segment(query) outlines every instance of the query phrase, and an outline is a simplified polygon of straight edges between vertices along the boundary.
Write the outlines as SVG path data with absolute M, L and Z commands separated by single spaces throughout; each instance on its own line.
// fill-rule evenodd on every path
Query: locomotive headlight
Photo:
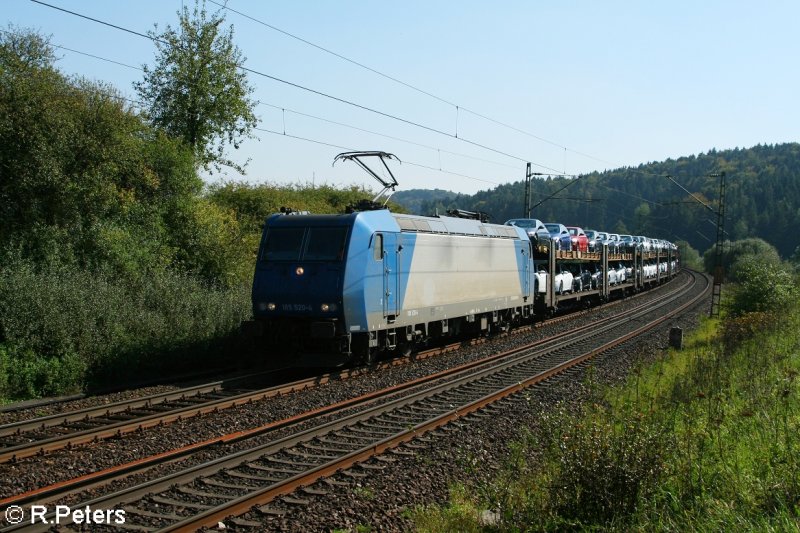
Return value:
M 271 302 L 266 305 L 267 310 L 272 311 L 274 311 L 276 308 L 276 304 Z
M 338 307 L 337 306 L 336 304 L 332 304 L 325 303 L 321 304 L 320 308 L 322 312 L 331 312 L 336 311 Z
M 301 276 L 304 274 L 304 270 L 303 267 L 297 267 L 295 271 L 295 272 L 297 276 Z

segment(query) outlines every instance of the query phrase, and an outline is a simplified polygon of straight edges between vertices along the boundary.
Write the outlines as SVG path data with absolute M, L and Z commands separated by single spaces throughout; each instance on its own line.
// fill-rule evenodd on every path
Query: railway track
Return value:
M 61 449 L 120 436 L 125 434 L 243 405 L 322 385 L 330 381 L 348 379 L 372 370 L 362 367 L 337 371 L 258 389 L 245 389 L 241 387 L 231 387 L 232 382 L 244 382 L 260 376 L 268 376 L 282 370 L 247 375 L 230 380 L 213 382 L 119 402 L 0 425 L 0 464 L 25 458 L 42 455 Z M 411 360 L 421 359 L 459 348 L 460 344 L 452 344 L 421 353 L 397 359 L 378 365 L 378 369 L 403 364 Z
M 268 372 L 239 377 L 234 379 L 214 382 L 88 408 L 11 423 L 0 426 L 0 463 L 11 461 L 85 443 L 118 436 L 126 433 L 228 408 L 258 399 L 258 394 L 279 394 L 292 389 L 293 384 L 259 391 L 247 390 L 232 385 L 272 374 Z
M 252 390 L 232 386 L 261 376 L 266 377 L 282 370 L 247 375 L 222 381 L 214 382 L 78 410 L 0 425 L 0 464 L 25 458 L 41 455 L 61 449 L 120 436 L 124 434 L 170 423 L 317 386 L 332 380 L 340 380 L 359 375 L 370 370 L 365 368 L 353 368 L 290 382 L 285 384 Z M 459 342 L 382 363 L 378 368 L 399 365 L 437 355 L 460 347 Z M 537 325 L 551 325 L 574 317 L 575 313 L 551 319 Z M 483 338 L 472 342 L 484 342 Z M 530 327 L 518 330 L 524 331 Z
M 53 496 L 93 485 L 105 480 L 115 479 L 157 464 L 191 454 L 216 445 L 227 444 L 250 438 L 294 424 L 313 416 L 319 416 L 349 407 L 354 407 L 380 397 L 390 391 L 400 391 L 421 384 L 445 377 L 464 370 L 486 364 L 506 356 L 510 352 L 501 352 L 401 384 L 324 407 L 243 431 L 208 439 L 139 460 L 91 473 L 72 480 L 47 486 L 0 500 L 0 504 L 24 504 L 40 498 Z M 325 383 L 333 379 L 341 380 L 363 374 L 366 368 L 358 368 L 325 375 L 257 392 L 259 394 L 267 392 L 276 393 L 309 389 L 316 384 Z M 563 335 L 578 335 L 595 330 L 599 326 L 611 321 L 613 317 L 597 319 L 590 324 L 576 327 L 566 333 L 532 342 L 528 347 L 544 346 Z M 458 348 L 459 344 L 453 344 L 403 358 L 394 359 L 380 365 L 379 371 L 389 366 L 399 366 L 411 360 L 423 359 Z M 624 311 L 627 317 L 669 296 L 660 296 L 651 302 L 640 302 Z M 546 324 L 558 323 L 574 315 L 569 315 L 548 320 Z M 486 339 L 475 339 L 473 343 L 481 343 Z M 518 328 L 522 331 L 530 328 Z M 628 300 L 629 305 L 634 300 Z
M 117 509 L 125 511 L 127 529 L 193 530 L 204 525 L 212 525 L 255 508 L 260 512 L 270 513 L 269 501 L 303 487 L 391 448 L 396 447 L 456 419 L 482 415 L 476 412 L 507 396 L 584 364 L 594 356 L 658 324 L 691 305 L 708 292 L 708 279 L 693 274 L 694 279 L 653 303 L 627 310 L 619 315 L 582 328 L 582 334 L 563 335 L 445 372 L 353 400 L 342 406 L 331 406 L 326 415 L 362 404 L 361 410 L 317 423 L 288 437 L 258 446 L 81 504 L 94 509 Z M 676 309 L 665 312 L 664 308 L 694 289 L 698 295 Z M 230 523 L 247 526 L 247 520 L 234 517 Z M 706 285 L 702 292 L 694 288 L 698 283 Z M 317 414 L 306 417 L 306 421 L 316 418 Z

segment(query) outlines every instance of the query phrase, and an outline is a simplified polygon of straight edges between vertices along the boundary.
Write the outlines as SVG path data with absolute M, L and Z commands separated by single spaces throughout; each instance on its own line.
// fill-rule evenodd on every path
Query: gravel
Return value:
M 265 514 L 255 511 L 241 518 L 271 530 L 294 531 L 349 529 L 368 525 L 374 530 L 389 531 L 410 529 L 408 510 L 415 506 L 446 501 L 450 484 L 456 481 L 473 482 L 491 477 L 502 461 L 506 443 L 516 438 L 521 425 L 535 426 L 540 413 L 562 400 L 579 401 L 587 396 L 579 375 L 572 375 L 543 387 L 535 387 L 526 396 L 531 400 L 502 402 L 503 408 L 489 417 L 479 418 L 461 427 L 454 424 L 436 432 L 429 442 L 421 442 L 387 455 L 392 461 L 374 460 L 369 463 L 383 467 L 380 471 L 369 468 L 354 467 L 348 475 L 341 474 L 312 488 L 328 491 L 326 496 L 299 493 L 292 498 L 310 502 L 306 504 L 276 502 L 268 507 L 284 514 Z M 530 332 L 502 337 L 488 343 L 377 372 L 371 372 L 343 381 L 334 381 L 319 387 L 117 438 L 0 466 L 0 497 L 5 497 L 196 442 L 272 422 L 298 413 L 432 373 L 586 323 L 592 322 L 613 312 L 613 304 L 575 315 L 567 322 L 541 327 Z M 621 380 L 635 364 L 658 356 L 666 346 L 668 328 L 677 325 L 689 330 L 702 310 L 670 321 L 652 333 L 603 355 L 594 365 L 596 380 L 611 383 Z M 268 441 L 298 430 L 287 429 L 241 443 L 214 446 L 174 463 L 158 466 L 146 474 L 149 478 L 212 459 L 252 445 L 253 441 Z M 68 498 L 61 503 L 72 504 L 142 481 L 143 476 L 133 476 Z M 82 407 L 93 401 L 109 403 L 120 399 L 118 394 L 81 400 Z M 655 297 L 666 287 L 646 292 L 641 298 L 622 300 L 616 306 Z M 229 521 L 228 527 L 245 527 Z
M 437 430 L 429 443 L 414 441 L 415 449 L 405 447 L 390 456 L 393 460 L 379 473 L 373 470 L 354 467 L 351 471 L 365 473 L 366 477 L 354 479 L 340 474 L 332 479 L 344 484 L 325 496 L 303 496 L 310 502 L 306 505 L 270 504 L 285 511 L 282 516 L 272 516 L 252 511 L 241 518 L 259 523 L 259 529 L 273 531 L 330 531 L 336 529 L 347 531 L 412 531 L 411 511 L 420 506 L 448 503 L 450 485 L 456 482 L 474 486 L 480 482 L 491 481 L 503 463 L 508 451 L 506 444 L 520 438 L 520 427 L 536 428 L 541 416 L 558 405 L 575 406 L 593 393 L 584 386 L 582 373 L 550 382 L 547 387 L 535 387 L 499 404 L 489 417 L 470 419 L 469 424 L 449 424 L 446 431 Z M 637 339 L 602 355 L 593 365 L 594 379 L 597 384 L 621 383 L 636 366 L 660 358 L 666 349 L 669 329 L 676 326 L 689 330 L 695 327 L 707 307 L 703 303 L 693 310 Z M 379 463 L 373 459 L 369 464 Z

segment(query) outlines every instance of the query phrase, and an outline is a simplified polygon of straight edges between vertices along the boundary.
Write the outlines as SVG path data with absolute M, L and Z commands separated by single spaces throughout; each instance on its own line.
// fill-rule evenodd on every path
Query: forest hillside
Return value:
M 534 178 L 532 190 L 532 216 L 542 220 L 619 233 L 641 234 L 676 241 L 687 241 L 694 249 L 707 250 L 716 239 L 716 214 L 699 201 L 717 211 L 721 179 L 711 175 L 725 172 L 726 239 L 734 241 L 750 237 L 761 238 L 776 247 L 783 258 L 791 256 L 800 244 L 797 222 L 800 218 L 800 143 L 788 143 L 729 150 L 712 150 L 707 153 L 583 175 L 576 178 Z M 428 214 L 454 207 L 488 212 L 493 222 L 501 223 L 510 218 L 524 216 L 524 181 L 518 181 L 472 195 L 444 195 L 442 191 L 433 191 L 426 201 L 421 190 L 398 192 L 392 199 L 415 213 Z

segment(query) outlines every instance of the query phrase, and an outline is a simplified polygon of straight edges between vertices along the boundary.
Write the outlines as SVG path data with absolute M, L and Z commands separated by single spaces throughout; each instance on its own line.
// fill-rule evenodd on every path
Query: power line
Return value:
M 484 144 L 451 134 L 439 129 L 429 126 L 385 112 L 342 98 L 320 91 L 278 78 L 256 70 L 240 66 L 242 70 L 297 88 L 354 107 L 388 118 L 460 141 L 485 150 L 490 151 L 523 162 L 527 162 L 528 158 L 521 157 L 489 146 Z M 538 163 L 531 162 L 538 167 L 557 172 L 560 172 L 557 170 Z
M 385 112 L 342 98 L 273 76 L 260 71 L 240 65 L 238 67 L 244 71 L 326 98 L 413 126 L 454 139 L 491 152 L 524 162 L 529 162 L 528 158 L 518 156 L 460 136 Z M 429 95 L 457 108 L 513 130 L 579 155 L 611 165 L 615 164 L 575 150 L 560 144 L 548 140 L 526 131 L 496 120 L 453 103 L 391 77 L 371 68 L 341 56 L 344 59 L 402 84 Z M 42 0 L 31 0 L 32 2 L 103 25 L 163 44 L 169 44 L 162 39 L 92 17 L 43 2 Z M 662 177 L 664 175 L 628 167 L 628 171 L 647 176 Z M 560 175 L 566 174 L 557 169 L 531 161 L 533 165 Z M 299 40 L 306 41 L 289 33 L 264 23 L 265 25 Z M 340 55 L 307 41 L 309 45 L 314 46 L 339 57 Z
M 241 70 L 320 96 L 388 118 L 460 141 L 522 162 L 528 162 L 529 158 L 518 156 L 454 134 L 382 111 L 339 97 L 286 80 L 268 74 L 242 65 L 237 65 Z M 40 0 L 30 0 L 33 2 L 48 7 L 97 23 L 157 42 L 167 44 L 166 42 L 153 36 L 145 34 L 85 15 L 49 4 Z M 537 163 L 531 162 L 538 167 L 559 173 L 559 170 Z
M 443 153 L 505 167 L 514 169 L 518 169 L 518 167 L 504 163 L 462 153 L 451 151 L 410 140 L 370 130 L 353 125 L 328 119 L 259 100 L 258 104 L 309 118 L 374 135 L 383 137 L 417 146 L 435 151 L 439 153 Z M 139 71 L 144 71 L 141 67 L 130 65 L 108 58 L 85 52 L 57 44 L 51 43 L 54 47 L 95 59 L 115 64 Z M 124 99 L 130 102 L 142 105 L 142 102 L 128 99 Z M 0 32 L 7 33 L 1 29 Z
M 283 132 L 256 127 L 256 130 L 276 135 L 309 142 L 321 145 L 349 151 L 356 151 L 356 148 L 338 145 L 305 137 L 293 135 Z M 495 185 L 499 185 L 500 183 L 485 179 L 437 168 L 406 160 L 403 163 L 413 166 L 469 179 Z
M 108 91 L 98 86 L 96 86 L 89 89 L 94 93 L 98 94 L 104 97 L 121 101 L 127 102 L 131 104 L 141 106 L 143 102 L 131 99 Z M 112 60 L 89 54 L 51 43 L 47 43 L 52 47 L 66 50 L 98 59 L 115 63 L 132 68 L 136 68 L 131 66 L 116 62 Z M 85 90 L 84 88 L 77 85 L 72 81 L 66 78 L 64 80 L 67 86 L 70 88 L 78 91 Z M 0 29 L 0 33 L 8 35 L 13 35 L 10 32 Z
M 507 167 L 516 168 L 510 165 L 473 156 L 445 150 L 435 147 L 361 128 L 351 125 L 331 120 L 264 102 L 259 102 L 259 104 L 292 113 L 371 134 L 381 136 L 437 151 Z M 343 146 L 299 136 L 287 134 L 285 130 L 281 132 L 255 127 L 256 130 L 288 137 L 334 148 L 353 151 L 354 148 Z M 142 68 L 125 64 L 111 59 L 51 43 L 54 47 L 96 59 L 116 64 L 143 72 Z M 407 161 L 410 165 L 493 184 L 499 183 L 458 173 Z M 142 102 L 115 95 L 103 93 L 108 96 L 136 104 L 142 105 Z M 8 33 L 1 29 L 1 33 Z
M 259 101 L 258 104 L 309 118 L 352 129 L 366 133 L 391 139 L 439 152 L 515 169 L 519 167 L 466 154 L 446 150 L 436 147 L 390 135 L 370 130 L 353 125 L 332 120 L 266 102 Z M 53 47 L 57 48 L 106 62 L 115 64 L 139 71 L 145 71 L 140 67 L 134 66 L 104 57 L 74 49 L 61 45 L 50 43 Z M 123 98 L 130 102 L 142 105 L 142 102 Z M 3 33 L 9 33 L 3 30 L 0 30 Z
M 398 84 L 455 108 L 458 122 L 458 111 L 463 111 L 487 121 L 503 127 L 581 156 L 614 166 L 619 166 L 586 153 L 575 150 L 556 142 L 511 125 L 455 103 L 445 98 L 432 93 L 357 61 L 282 29 L 214 0 L 208 0 L 209 2 L 277 32 L 359 67 Z
M 140 71 L 145 70 L 140 67 L 130 65 L 117 61 L 99 56 L 92 54 L 80 51 L 60 45 L 52 44 L 54 47 L 72 52 L 78 54 L 121 66 Z
M 357 62 L 256 19 L 210 0 L 213 3 L 319 49 L 415 90 L 448 104 L 484 119 L 545 142 L 583 156 L 613 165 L 609 162 L 569 148 L 453 103 Z M 303 90 L 392 119 L 439 134 L 521 161 L 526 159 L 488 146 L 447 132 L 387 113 L 341 98 L 275 77 L 265 73 L 239 65 L 242 70 Z M 296 114 L 381 136 L 450 154 L 514 168 L 510 165 L 445 150 L 338 122 L 291 110 Z M 30 0 L 35 3 L 100 24 L 163 44 L 169 44 L 162 39 L 56 6 L 37 0 Z M 59 45 L 53 46 L 79 54 L 141 71 L 141 68 Z M 411 163 L 420 167 L 447 173 L 489 183 L 493 182 L 424 165 Z M 700 201 L 697 197 L 674 180 L 669 174 L 665 176 L 714 213 L 714 209 Z M 629 168 L 631 172 L 648 176 L 662 177 L 664 175 L 637 169 Z M 143 103 L 116 95 L 107 94 L 107 96 L 140 105 Z M 304 138 L 286 135 L 328 146 L 337 146 L 331 144 Z M 537 166 L 555 172 L 560 171 L 537 163 L 531 163 Z M 658 203 L 639 197 L 642 200 L 659 205 Z M 269 130 L 261 130 L 276 133 Z
M 329 49 L 302 38 L 256 18 L 217 2 L 214 0 L 208 0 L 209 2 L 243 17 L 310 46 L 376 74 L 399 84 L 451 106 L 458 107 L 457 105 L 443 98 L 396 78 L 333 51 Z
M 32 2 L 85 19 L 119 30 L 152 40 L 153 41 L 161 42 L 163 44 L 169 44 L 164 41 L 146 34 L 145 34 L 104 21 L 97 19 L 72 11 L 37 0 L 29 0 Z
M 551 199 L 555 198 L 558 193 L 564 190 L 568 187 L 572 185 L 581 179 L 585 175 L 581 175 L 575 177 L 571 180 L 567 182 L 567 184 L 557 190 L 549 196 L 540 201 L 536 204 L 531 207 L 531 210 L 539 206 L 543 203 Z
M 307 44 L 417 91 L 455 107 L 457 111 L 462 110 L 486 120 L 581 156 L 621 168 L 622 166 L 573 149 L 461 106 L 353 60 L 285 31 L 211 0 L 212 3 Z M 521 157 L 459 136 L 422 124 L 319 91 L 240 65 L 241 70 L 281 83 L 354 107 L 461 141 L 479 148 L 484 149 L 523 162 L 528 162 L 528 158 Z M 100 24 L 163 44 L 169 43 L 159 38 L 63 8 L 49 4 L 40 0 L 30 0 L 35 3 Z M 628 167 L 628 171 L 645 176 L 660 177 L 665 175 Z M 537 167 L 551 171 L 558 174 L 562 174 L 559 170 L 536 162 L 531 163 Z M 131 66 L 119 63 L 124 66 Z
M 493 185 L 499 185 L 501 183 L 472 176 L 463 174 L 436 168 L 408 161 L 405 162 L 408 164 L 418 167 L 427 169 L 452 175 L 462 177 L 476 181 L 478 181 Z
M 370 130 L 349 124 L 340 122 L 287 108 L 278 105 L 260 101 L 259 104 L 286 112 L 313 119 L 339 126 L 348 128 L 370 134 L 383 137 L 439 152 L 475 160 L 518 170 L 518 167 L 504 163 L 466 154 L 446 150 L 414 141 Z
M 688 194 L 695 200 L 713 213 L 717 215 L 717 211 L 715 210 L 705 202 L 704 202 L 693 193 L 691 192 L 678 182 L 670 175 L 666 173 L 665 177 Z
M 276 131 L 263 128 L 255 127 L 255 130 L 277 135 L 284 136 L 290 138 L 304 141 L 325 146 L 331 147 L 348 151 L 355 151 L 355 149 L 351 147 L 347 147 L 321 141 L 299 136 L 292 135 L 285 132 Z
M 259 100 L 258 104 L 309 118 L 374 135 L 383 137 L 439 152 L 505 167 L 514 169 L 518 169 L 518 167 L 504 163 L 462 153 L 446 150 L 414 141 L 370 130 L 353 125 L 328 119 Z M 52 43 L 50 44 L 55 47 L 88 57 L 115 64 L 139 71 L 145 71 L 140 67 L 129 65 L 115 60 Z M 131 102 L 142 105 L 142 102 L 125 99 Z

